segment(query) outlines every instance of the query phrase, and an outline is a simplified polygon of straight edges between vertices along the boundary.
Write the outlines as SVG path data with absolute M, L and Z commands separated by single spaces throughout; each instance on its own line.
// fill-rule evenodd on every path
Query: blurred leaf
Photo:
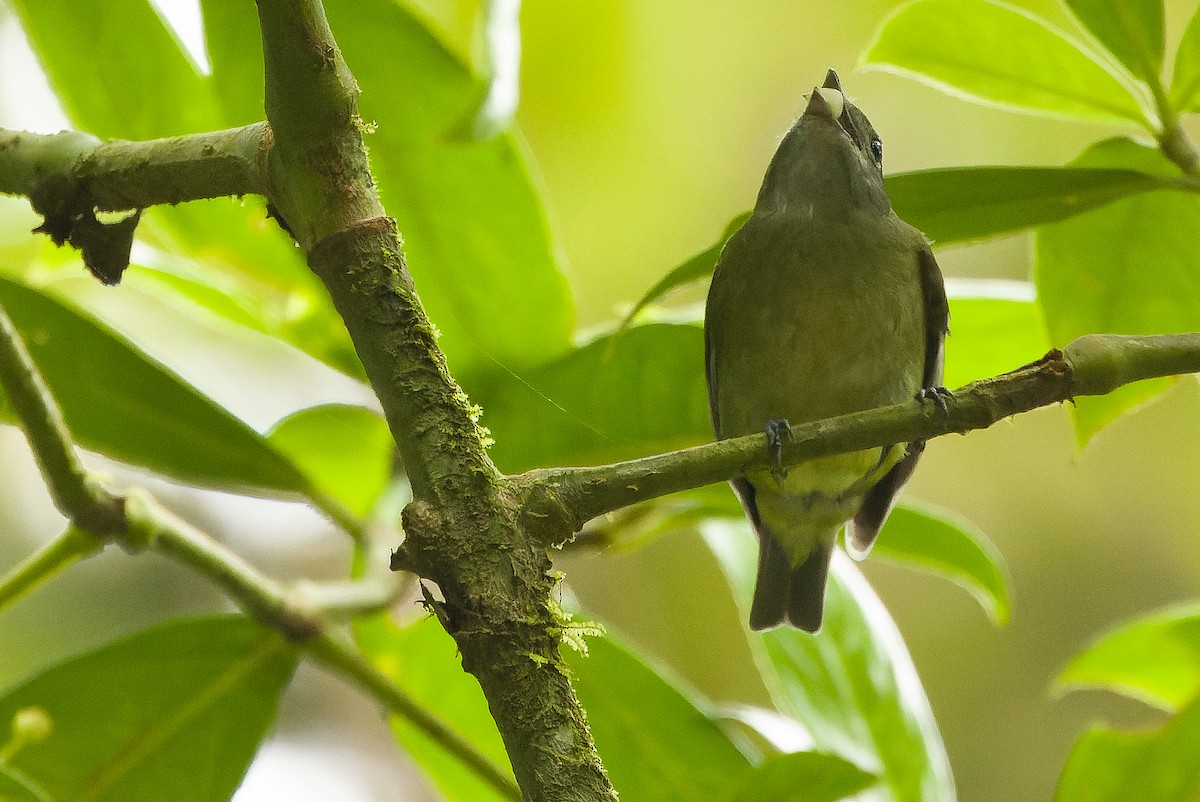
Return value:
M 1105 688 L 1168 710 L 1178 710 L 1200 695 L 1200 606 L 1193 604 L 1142 618 L 1106 634 L 1073 659 L 1058 677 L 1056 685 L 1065 690 L 1081 687 Z
M 129 341 L 79 309 L 40 291 L 0 277 L 0 304 L 8 312 L 62 411 L 72 435 L 84 446 L 117 459 L 191 482 L 226 488 L 257 488 L 288 492 L 304 492 L 308 481 L 254 430 L 134 346 Z M 11 411 L 0 407 L 0 416 L 11 421 Z
M 378 124 L 377 132 L 367 138 L 383 201 L 405 237 L 408 263 L 426 309 L 443 334 L 439 342 L 456 373 L 496 370 L 496 362 L 515 370 L 555 357 L 569 349 L 573 317 L 571 300 L 541 200 L 539 179 L 532 175 L 523 144 L 515 134 L 504 133 L 486 142 L 450 142 L 445 134 L 476 99 L 474 77 L 407 9 L 391 0 L 334 0 L 325 3 L 333 31 L 362 89 L 361 116 L 370 124 Z
M 51 85 L 76 127 L 101 136 L 140 139 L 197 132 L 243 124 L 263 118 L 261 39 L 252 5 L 230 3 L 216 5 L 248 11 L 248 26 L 218 31 L 225 47 L 247 45 L 239 50 L 239 62 L 254 65 L 252 74 L 239 73 L 240 84 L 220 83 L 200 75 L 148 0 L 120 0 L 110 3 L 78 3 L 67 0 L 27 2 L 15 3 L 31 43 L 51 78 Z M 235 277 L 258 298 L 254 309 L 262 321 L 258 327 L 286 340 L 332 366 L 355 376 L 362 375 L 356 359 L 320 285 L 289 238 L 266 216 L 262 203 L 227 199 L 215 199 L 147 210 L 138 231 L 139 237 L 203 262 L 215 288 L 222 284 L 218 274 Z M 251 113 L 230 107 L 234 99 L 249 96 Z M 219 49 L 222 68 L 228 68 L 227 51 Z M 229 312 L 231 307 L 214 304 L 213 312 Z M 166 97 L 186 98 L 186 102 L 164 103 Z M 323 340 L 310 336 L 318 328 Z
M 144 293 L 150 299 L 171 304 L 195 319 L 197 307 L 226 320 L 262 333 L 270 333 L 269 323 L 257 308 L 253 296 L 237 287 L 221 286 L 223 282 L 214 275 L 203 278 L 196 277 L 185 266 L 179 265 L 177 269 L 170 270 L 157 266 L 131 265 L 130 276 L 137 276 L 136 280 L 127 282 L 124 289 Z
M 884 23 L 860 59 L 860 66 L 903 74 L 942 90 L 981 103 L 1029 113 L 1107 123 L 1135 122 L 1149 127 L 1146 114 L 1130 91 L 1092 53 L 1026 10 L 986 0 L 915 0 L 898 8 Z
M 1200 29 L 1200 6 L 1191 17 L 1179 44 L 1175 59 L 1174 74 L 1170 89 L 1170 98 L 1172 106 L 1178 111 L 1196 111 L 1200 106 Z
M 472 398 L 484 408 L 482 423 L 490 428 L 496 440 L 491 456 L 504 471 L 515 472 L 538 466 L 594 464 L 666 451 L 712 440 L 703 363 L 703 332 L 698 324 L 650 324 L 632 327 L 612 343 L 613 334 L 599 338 L 558 359 L 516 375 L 500 373 L 485 385 L 467 386 Z
M 826 595 L 825 622 L 816 636 L 786 627 L 751 636 L 753 645 L 761 649 L 764 680 L 772 690 L 778 709 L 805 725 L 818 750 L 831 751 L 880 777 L 881 785 L 858 798 L 882 802 L 938 802 L 954 800 L 953 782 L 942 742 L 917 674 L 900 636 L 884 608 L 853 564 L 840 550 L 835 552 Z M 705 529 L 706 539 L 721 560 L 737 596 L 747 608 L 753 592 L 757 545 L 744 526 L 710 526 Z
M 612 782 L 625 799 L 672 802 L 721 800 L 751 766 L 716 722 L 690 702 L 682 692 L 609 637 L 589 639 L 587 657 L 567 650 L 564 654 L 574 673 L 573 685 L 587 713 L 588 721 Z
M 257 13 L 253 4 L 229 3 L 222 0 L 199 0 L 203 21 L 206 49 L 211 67 L 212 94 L 221 111 L 226 125 L 231 127 L 249 124 L 265 118 L 263 80 L 262 35 Z
M 835 802 L 852 796 L 878 783 L 878 778 L 864 771 L 853 764 L 835 755 L 817 752 L 796 752 L 769 757 L 754 769 L 729 802 Z
M 906 501 L 891 512 L 873 550 L 875 555 L 942 575 L 973 595 L 996 625 L 1006 624 L 1010 615 L 1010 584 L 1003 557 L 999 551 L 980 529 L 944 511 Z
M 945 386 L 954 388 L 1015 369 L 1042 356 L 1050 347 L 1038 309 L 1033 299 L 1033 286 L 1024 282 L 1002 282 L 953 279 L 947 282 L 951 314 L 951 335 L 946 339 Z M 1028 296 L 1021 300 L 1017 294 L 986 297 L 990 287 L 1028 287 Z
M 1192 702 L 1159 730 L 1146 733 L 1124 733 L 1101 727 L 1095 727 L 1080 738 L 1066 763 L 1054 798 L 1056 802 L 1129 802 L 1136 800 L 1159 802 L 1194 802 L 1200 792 L 1200 749 L 1195 748 L 1200 741 L 1200 702 Z
M 448 142 L 443 133 L 471 102 L 476 82 L 470 74 L 403 6 L 386 0 L 342 0 L 326 4 L 332 25 L 363 90 L 362 115 L 381 129 L 373 141 L 373 162 L 384 199 L 408 241 L 408 259 L 428 310 L 445 335 L 441 343 L 456 371 L 494 370 L 493 361 L 520 368 L 566 351 L 574 314 L 534 178 L 530 176 L 521 142 L 510 133 L 476 145 Z M 262 117 L 261 48 L 252 5 L 205 2 L 206 31 L 214 70 L 210 79 L 200 77 L 145 0 L 82 5 L 59 1 L 20 4 L 24 20 L 43 62 L 66 65 L 53 83 L 78 127 L 103 135 L 142 137 L 239 125 Z M 261 327 L 352 376 L 361 371 L 328 300 L 292 244 L 265 215 L 260 205 L 217 200 L 154 210 L 141 233 L 178 252 L 187 253 L 233 275 L 263 300 L 259 312 L 271 322 Z M 110 82 L 119 99 L 132 105 L 132 114 L 94 88 L 98 77 Z M 162 108 L 183 116 L 178 119 L 142 121 Z M 188 98 L 188 104 L 161 104 L 163 95 Z
M 500 767 L 509 767 L 508 758 L 478 682 L 463 670 L 455 642 L 433 617 L 427 616 L 400 628 L 385 615 L 355 623 L 356 637 L 364 652 L 414 700 L 437 715 Z M 391 715 L 390 722 L 394 733 L 406 752 L 449 802 L 491 802 L 505 799 L 454 756 L 402 718 Z
M 1152 334 L 1189 332 L 1200 329 L 1200 307 L 1192 301 L 1200 291 L 1200 254 L 1194 246 L 1194 232 L 1200 228 L 1200 199 L 1190 193 L 1162 190 L 1118 200 L 1068 220 L 1043 226 L 1036 232 L 1034 276 L 1039 300 L 1051 341 L 1063 345 L 1087 333 Z M 1081 445 L 1086 444 L 1099 430 L 1126 411 L 1162 392 L 1172 380 L 1161 379 L 1130 384 L 1109 395 L 1077 399 L 1074 409 L 1077 435 Z M 1135 143 L 1107 141 L 1082 155 L 1076 164 L 1146 162 L 1149 154 Z
M 358 517 L 365 517 L 386 486 L 391 471 L 394 443 L 386 423 L 379 413 L 361 407 L 345 405 L 323 405 L 302 410 L 280 420 L 267 435 L 269 443 L 301 470 L 321 493 L 335 500 Z
M 48 713 L 54 725 L 47 739 L 23 747 L 10 764 L 39 783 L 56 799 L 125 802 L 215 802 L 231 798 L 274 717 L 280 693 L 287 686 L 298 659 L 298 650 L 276 634 L 240 617 L 221 617 L 169 623 L 106 646 L 53 667 L 0 697 L 0 721 L 8 721 L 17 709 L 36 705 Z
M 71 0 L 11 0 L 10 4 L 18 14 L 29 41 L 68 115 L 79 128 L 102 138 L 145 139 L 199 132 L 220 126 L 205 82 L 148 0 L 114 0 L 94 3 Z M 163 102 L 169 99 L 187 102 Z
M 1150 84 L 1158 83 L 1162 67 L 1164 50 L 1163 0 L 1065 0 L 1065 4 L 1074 14 L 1084 27 L 1136 77 Z
M 1115 136 L 1094 143 L 1070 164 L 1068 168 L 1081 168 L 1131 170 L 1168 179 L 1177 179 L 1183 175 L 1179 167 L 1169 160 L 1156 146 L 1125 136 Z
M 886 187 L 896 213 L 939 245 L 987 238 L 1067 218 L 1122 197 L 1161 187 L 1164 181 L 1156 177 L 1132 170 L 1096 169 L 1068 167 L 967 167 L 931 170 L 894 174 L 887 178 Z
M 751 212 L 747 211 L 735 216 L 727 225 L 719 240 L 708 248 L 685 261 L 671 270 L 651 288 L 634 306 L 622 321 L 618 329 L 618 334 L 629 326 L 640 311 L 675 289 L 695 281 L 710 279 L 726 242 L 741 228 L 750 217 Z
M 481 87 L 479 102 L 451 130 L 451 137 L 485 142 L 511 126 L 518 107 L 521 48 L 520 9 L 522 0 L 486 0 L 483 4 L 483 72 L 486 78 Z

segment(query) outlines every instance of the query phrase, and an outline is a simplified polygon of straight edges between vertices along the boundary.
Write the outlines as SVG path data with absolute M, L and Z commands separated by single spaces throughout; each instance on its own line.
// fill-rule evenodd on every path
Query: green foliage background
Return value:
M 707 437 L 694 287 L 675 293 L 619 338 L 604 333 L 672 267 L 713 246 L 731 218 L 751 205 L 766 159 L 829 65 L 885 138 L 888 172 L 985 164 L 1093 167 L 1087 186 L 1033 175 L 1034 201 L 989 214 L 910 208 L 943 243 L 1063 218 L 1065 205 L 1107 202 L 1151 187 L 1172 168 L 1133 144 L 1092 144 L 1136 131 L 1137 104 L 1123 99 L 1081 124 L 973 105 L 888 73 L 852 70 L 894 2 L 830 4 L 527 1 L 522 17 L 524 53 L 520 133 L 466 145 L 451 135 L 477 90 L 462 65 L 475 55 L 477 3 L 425 0 L 415 19 L 384 2 L 327 2 L 334 29 L 365 89 L 362 114 L 379 128 L 368 140 L 387 204 L 407 238 L 412 270 L 456 370 L 498 439 L 492 453 L 503 468 L 600 461 L 683 446 Z M 1117 665 L 1103 645 L 1072 664 L 1066 683 L 1136 690 L 1158 710 L 1099 693 L 1052 697 L 1057 675 L 1093 639 L 1119 621 L 1196 595 L 1200 476 L 1193 462 L 1200 398 L 1191 379 L 1094 436 L 1114 414 L 1149 397 L 1143 386 L 1077 410 L 1044 410 L 990 430 L 932 442 L 893 531 L 864 570 L 901 627 L 942 732 L 962 799 L 1049 799 L 1074 740 L 1098 715 L 1121 726 L 1159 724 L 1175 708 L 1184 711 L 1144 743 L 1096 730 L 1071 759 L 1062 793 L 1083 793 L 1091 760 L 1136 766 L 1161 738 L 1167 756 L 1184 748 L 1194 727 L 1196 683 Z M 0 299 L 40 348 L 54 350 L 57 335 L 79 344 L 48 378 L 81 442 L 112 457 L 210 488 L 307 495 L 332 517 L 364 514 L 387 466 L 386 435 L 364 404 L 355 357 L 298 254 L 252 203 L 209 202 L 153 211 L 140 233 L 160 254 L 130 273 L 119 295 L 80 278 L 77 260 L 27 236 L 36 221 L 22 202 L 0 198 L 0 271 Z M 748 536 L 695 522 L 732 509 L 725 490 L 692 493 L 640 520 L 615 519 L 615 551 L 564 555 L 561 564 L 586 616 L 604 622 L 617 637 L 572 663 L 614 779 L 631 799 L 706 799 L 768 785 L 773 774 L 827 770 L 830 800 L 863 786 L 860 772 L 832 761 L 786 767 L 724 734 L 742 705 L 769 705 L 809 721 L 814 743 L 884 777 L 873 798 L 944 799 L 946 782 L 921 698 L 898 690 L 880 666 L 907 665 L 852 568 L 839 571 L 837 611 L 820 642 L 788 632 L 747 640 L 739 610 Z M 1045 324 L 1026 285 L 973 285 L 956 293 L 948 385 L 1011 368 L 1086 331 L 1198 329 L 1193 196 L 1151 191 L 1026 234 L 938 252 L 947 276 L 1025 281 L 1038 263 L 1073 263 L 1092 286 L 1039 274 Z M 150 137 L 251 121 L 259 117 L 257 40 L 246 4 L 204 2 L 214 77 L 198 76 L 141 0 L 99 5 L 10 2 L 41 49 L 75 125 L 102 136 Z M 104 554 L 0 616 L 0 638 L 28 648 L 0 650 L 0 685 L 146 624 L 221 607 L 209 591 L 157 562 Z M 340 576 L 350 550 L 314 517 L 273 503 L 236 501 L 151 480 L 152 487 L 281 575 Z M 496 750 L 471 688 L 435 628 L 372 622 L 358 633 L 365 647 L 416 694 Z M 0 430 L 0 555 L 7 566 L 58 528 L 12 430 Z M 1001 42 L 1043 35 L 993 5 L 929 0 L 906 23 L 928 36 L 956 9 L 974 5 Z M 459 767 L 397 722 L 397 738 L 450 798 L 483 799 Z M 1129 634 L 1150 652 L 1168 642 L 1191 659 L 1187 611 Z M 1142 62 L 1103 26 L 1103 2 L 1071 4 L 1136 75 Z M 94 393 L 114 376 L 138 376 L 144 410 Z M 915 177 L 890 185 L 898 207 L 940 197 Z M 1166 49 L 1172 53 L 1195 4 L 1168 3 Z M 22 108 L 7 73 L 0 80 L 5 125 L 22 125 Z M 1060 4 L 1030 1 L 1024 7 L 1083 37 Z M 234 650 L 257 637 L 217 620 L 207 623 Z M 1112 98 L 1106 71 L 1076 87 Z M 300 712 L 315 701 L 300 684 L 284 707 Z M 289 655 L 272 653 L 272 688 L 290 668 Z M 1123 786 L 1115 771 L 1108 798 L 1157 792 Z M 920 59 L 917 54 L 876 46 L 876 60 Z M 985 55 L 1022 67 L 1018 51 L 1000 46 Z M 988 187 L 973 175 L 946 198 Z M 421 19 L 441 29 L 447 50 L 423 31 Z M 88 309 L 99 321 L 63 312 L 63 302 Z M 120 348 L 122 333 L 155 359 Z M 876 628 L 865 644 L 859 604 Z M 1005 555 L 1013 593 L 988 541 Z M 347 442 L 366 457 L 347 464 Z M 955 28 L 933 40 L 952 47 Z M 910 572 L 912 562 L 944 576 Z

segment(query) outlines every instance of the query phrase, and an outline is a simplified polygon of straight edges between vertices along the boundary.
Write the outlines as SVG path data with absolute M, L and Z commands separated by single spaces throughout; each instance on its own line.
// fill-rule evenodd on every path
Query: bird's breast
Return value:
M 715 381 L 715 403 L 722 437 L 759 432 L 770 418 L 803 422 L 907 400 L 920 388 L 924 357 L 924 317 L 917 248 L 906 230 L 878 220 L 831 225 L 795 218 L 755 226 L 753 220 L 727 247 L 713 280 L 707 319 L 711 379 Z

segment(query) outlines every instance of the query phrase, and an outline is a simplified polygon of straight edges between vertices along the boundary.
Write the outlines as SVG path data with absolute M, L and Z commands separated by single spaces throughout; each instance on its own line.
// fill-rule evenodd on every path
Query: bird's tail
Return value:
M 826 582 L 834 538 L 822 538 L 803 563 L 793 569 L 783 549 L 769 532 L 760 532 L 760 549 L 757 578 L 750 617 L 750 627 L 755 630 L 769 629 L 788 621 L 794 626 L 811 633 L 818 632 L 822 623 Z

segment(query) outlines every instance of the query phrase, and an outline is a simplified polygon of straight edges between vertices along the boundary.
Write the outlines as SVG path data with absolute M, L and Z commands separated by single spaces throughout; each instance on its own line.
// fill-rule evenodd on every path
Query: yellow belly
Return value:
M 856 514 L 866 494 L 904 455 L 904 446 L 885 449 L 870 449 L 811 460 L 791 468 L 782 481 L 767 470 L 751 472 L 746 477 L 755 489 L 755 505 L 764 527 L 782 546 L 793 568 L 800 566 L 819 543 L 833 540 L 845 522 Z

